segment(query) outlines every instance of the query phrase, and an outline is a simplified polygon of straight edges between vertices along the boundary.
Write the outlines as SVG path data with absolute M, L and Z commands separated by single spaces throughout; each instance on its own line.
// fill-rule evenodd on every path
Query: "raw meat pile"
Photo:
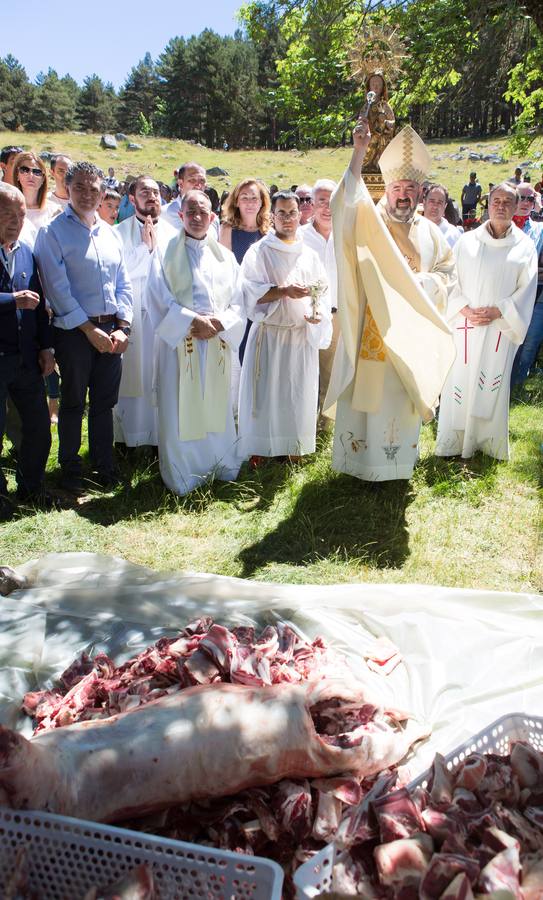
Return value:
M 0 797 L 13 806 L 40 809 L 104 821 L 123 822 L 156 833 L 277 859 L 289 874 L 334 836 L 349 811 L 395 784 L 394 767 L 427 731 L 396 710 L 385 710 L 374 702 L 366 686 L 354 680 L 344 660 L 332 652 L 319 637 L 310 644 L 285 623 L 267 627 L 259 636 L 249 626 L 229 630 L 205 618 L 189 625 L 175 638 L 162 639 L 135 658 L 118 667 L 104 654 L 79 659 L 62 675 L 58 690 L 27 694 L 23 708 L 38 721 L 32 741 L 0 728 Z M 387 666 L 396 649 L 388 646 L 375 654 L 374 664 Z
M 340 852 L 334 868 L 332 890 L 341 895 L 359 895 L 376 900 L 469 900 L 492 897 L 501 900 L 543 900 L 543 754 L 522 741 L 513 745 L 510 756 L 471 754 L 451 773 L 442 756 L 437 753 L 427 788 L 403 789 L 377 799 L 364 809 L 354 807 L 342 823 L 335 837 Z

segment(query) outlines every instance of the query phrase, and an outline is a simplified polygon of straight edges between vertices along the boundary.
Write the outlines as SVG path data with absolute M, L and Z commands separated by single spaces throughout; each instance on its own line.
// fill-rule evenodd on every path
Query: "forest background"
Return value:
M 92 72 L 80 86 L 69 74 L 61 76 L 52 68 L 31 83 L 23 66 L 10 54 L 0 60 L 0 129 L 57 132 L 78 130 L 92 132 L 118 131 L 191 140 L 212 149 L 226 141 L 231 148 L 291 149 L 345 144 L 365 93 L 363 85 L 352 84 L 350 59 L 353 45 L 369 33 L 392 32 L 403 48 L 402 71 L 394 86 L 392 104 L 399 122 L 408 120 L 425 138 L 483 137 L 511 133 L 515 150 L 523 152 L 541 123 L 543 106 L 543 4 L 538 0 L 294 0 L 254 0 L 240 7 L 240 29 L 232 36 L 222 37 L 209 28 L 191 38 L 173 37 L 155 61 L 148 54 L 133 67 L 119 91 Z

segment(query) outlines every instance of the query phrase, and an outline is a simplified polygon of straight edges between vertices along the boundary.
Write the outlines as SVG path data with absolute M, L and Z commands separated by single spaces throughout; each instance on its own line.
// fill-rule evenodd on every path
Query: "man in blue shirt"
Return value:
M 7 396 L 9 396 L 20 415 L 22 427 L 22 440 L 18 451 L 16 474 L 18 500 L 49 508 L 54 501 L 44 492 L 44 475 L 51 442 L 49 416 L 43 376 L 52 373 L 55 362 L 51 348 L 52 336 L 36 266 L 30 247 L 18 240 L 24 222 L 26 210 L 23 194 L 16 188 L 7 184 L 0 184 L 0 445 L 4 434 Z M 7 495 L 7 482 L 0 468 L 0 518 L 7 519 L 13 514 L 13 506 Z
M 477 181 L 477 176 L 475 172 L 471 172 L 469 178 L 469 182 L 463 186 L 461 198 L 462 210 L 463 219 L 469 216 L 476 208 L 481 199 L 482 189 L 481 185 Z
M 511 388 L 521 388 L 527 378 L 537 358 L 539 348 L 543 340 L 543 223 L 532 220 L 531 214 L 535 206 L 536 198 L 535 188 L 528 182 L 521 182 L 516 189 L 519 197 L 516 213 L 512 221 L 519 227 L 531 238 L 534 243 L 538 257 L 538 283 L 536 299 L 529 327 L 524 342 L 517 350 L 511 374 Z
M 121 355 L 127 346 L 132 316 L 132 292 L 120 245 L 111 227 L 97 216 L 96 212 L 104 193 L 103 174 L 94 164 L 80 161 L 71 166 L 66 176 L 69 203 L 65 211 L 39 232 L 35 252 L 46 295 L 54 313 L 54 344 L 61 377 L 61 396 L 58 427 L 59 439 L 59 461 L 62 471 L 62 486 L 75 494 L 82 490 L 80 449 L 82 421 L 87 391 L 89 391 L 88 430 L 91 462 L 96 473 L 93 480 L 108 489 L 119 480 L 114 464 L 112 410 L 117 401 L 121 372 Z

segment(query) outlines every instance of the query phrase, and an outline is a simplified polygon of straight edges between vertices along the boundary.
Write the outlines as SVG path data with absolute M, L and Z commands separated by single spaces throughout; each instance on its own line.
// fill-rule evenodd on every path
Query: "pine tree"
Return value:
M 4 59 L 0 59 L 0 128 L 4 129 L 15 130 L 23 126 L 32 100 L 34 89 L 29 82 L 25 69 L 20 64 L 12 55 L 8 54 Z
M 95 133 L 116 130 L 116 110 L 118 99 L 111 84 L 104 84 L 98 75 L 94 74 L 84 79 L 84 84 L 79 96 L 77 104 L 77 116 L 82 129 Z
M 126 81 L 119 94 L 118 122 L 121 129 L 130 133 L 141 133 L 141 114 L 150 127 L 152 132 L 155 131 L 155 118 L 159 96 L 159 82 L 151 55 L 146 53 L 144 59 L 139 62 L 137 66 L 133 67 Z
M 59 80 L 56 70 L 50 69 L 47 74 L 40 73 L 37 77 L 33 100 L 26 118 L 25 125 L 29 130 L 58 132 L 73 129 L 76 124 L 76 108 L 78 89 L 76 83 L 68 76 Z

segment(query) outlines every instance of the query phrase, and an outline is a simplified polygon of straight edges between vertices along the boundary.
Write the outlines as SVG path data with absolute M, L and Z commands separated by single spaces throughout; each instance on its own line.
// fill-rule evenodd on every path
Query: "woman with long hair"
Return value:
M 57 215 L 62 211 L 60 206 L 47 198 L 48 190 L 48 183 L 46 167 L 40 157 L 30 151 L 21 151 L 14 160 L 13 175 L 14 185 L 23 193 L 26 205 L 25 223 L 21 232 L 21 238 L 33 248 L 39 229 L 50 222 Z M 59 377 L 55 369 L 46 379 L 50 415 L 52 424 L 58 424 L 59 392 Z
M 271 202 L 267 187 L 259 180 L 248 178 L 241 181 L 229 194 L 222 209 L 222 220 L 219 239 L 220 243 L 233 252 L 239 265 L 251 245 L 259 240 L 271 229 Z M 248 334 L 252 323 L 248 320 L 245 334 L 239 349 L 240 364 L 242 364 Z
M 240 265 L 247 249 L 269 231 L 271 222 L 270 213 L 271 205 L 268 190 L 263 183 L 254 179 L 244 179 L 229 193 L 222 210 L 222 220 L 219 241 L 234 253 Z
M 54 216 L 60 212 L 60 207 L 47 199 L 48 189 L 47 171 L 44 163 L 37 155 L 30 151 L 23 151 L 17 155 L 14 162 L 13 175 L 14 185 L 23 193 L 26 204 L 26 218 L 36 232 L 43 226 L 49 223 Z

